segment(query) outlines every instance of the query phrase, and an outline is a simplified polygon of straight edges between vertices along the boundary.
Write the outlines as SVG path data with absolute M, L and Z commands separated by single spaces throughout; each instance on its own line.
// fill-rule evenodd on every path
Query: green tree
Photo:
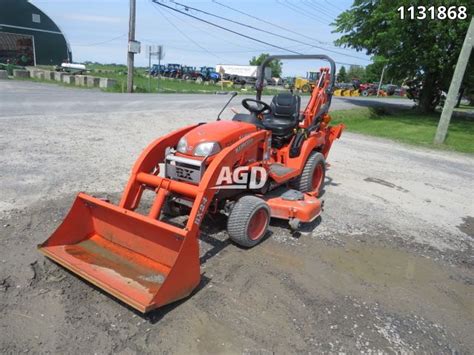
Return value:
M 454 69 L 469 23 L 474 3 L 463 0 L 400 0 L 354 0 L 352 7 L 338 16 L 334 23 L 335 31 L 341 33 L 341 37 L 335 42 L 337 45 L 354 48 L 358 50 L 366 50 L 368 55 L 381 56 L 388 59 L 387 74 L 394 79 L 409 79 L 417 84 L 419 89 L 419 105 L 421 110 L 425 112 L 433 111 L 440 100 L 441 90 L 447 91 Z M 427 19 L 420 20 L 401 19 L 400 14 L 397 10 L 401 5 L 407 8 L 411 6 L 432 6 L 436 9 L 440 6 L 466 6 L 468 17 L 464 20 L 436 20 L 429 19 L 430 14 L 427 10 Z
M 474 106 L 474 61 L 472 58 L 473 55 L 474 57 L 474 53 L 471 53 L 471 59 L 466 70 L 461 88 L 461 92 L 463 96 L 464 96 L 468 99 L 471 106 Z
M 274 60 L 268 64 L 271 69 L 272 71 L 272 77 L 280 77 L 282 72 L 282 62 L 279 60 Z M 250 65 L 259 65 L 270 55 L 267 53 L 263 53 L 256 57 L 254 56 L 249 62 Z
M 342 83 L 346 83 L 348 80 L 347 71 L 346 73 L 346 68 L 343 66 L 341 66 L 341 67 L 338 74 L 337 75 L 337 81 Z
M 386 59 L 382 57 L 375 57 L 372 63 L 366 66 L 364 79 L 365 81 L 370 83 L 379 82 L 383 69 L 383 68 L 387 63 Z M 388 75 L 384 75 L 384 82 L 387 82 L 389 77 Z
M 355 65 L 351 65 L 349 68 L 347 75 L 348 76 L 348 80 L 351 81 L 354 79 L 359 79 L 357 80 L 365 81 L 365 69 L 363 66 Z

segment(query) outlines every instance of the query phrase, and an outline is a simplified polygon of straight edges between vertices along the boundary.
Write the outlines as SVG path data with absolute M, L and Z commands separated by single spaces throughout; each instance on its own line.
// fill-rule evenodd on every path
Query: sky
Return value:
M 326 54 L 332 57 L 341 67 L 342 63 L 364 65 L 370 64 L 370 58 L 364 53 L 345 48 L 334 47 L 333 41 L 340 35 L 332 32 L 333 28 L 330 24 L 340 12 L 350 7 L 353 0 L 176 0 L 176 2 L 279 35 L 276 36 L 203 14 L 194 10 L 187 10 L 188 14 L 199 17 L 231 30 L 283 48 L 306 54 Z M 271 47 L 212 26 L 155 4 L 150 0 L 137 0 L 136 19 L 136 39 L 141 42 L 142 50 L 135 58 L 135 66 L 148 66 L 146 47 L 150 45 L 163 45 L 165 54 L 163 63 L 178 63 L 193 66 L 214 66 L 218 64 L 248 64 L 250 58 L 261 53 L 280 54 L 292 54 L 284 50 Z M 31 2 L 51 17 L 64 33 L 72 49 L 74 62 L 95 61 L 103 63 L 126 63 L 129 7 L 129 0 L 31 0 Z M 302 75 L 308 71 L 316 69 L 324 63 L 301 61 L 283 61 L 283 76 L 292 75 Z M 175 4 L 172 0 L 159 0 L 168 6 L 187 12 L 184 8 Z M 220 5 L 214 1 L 265 20 L 260 21 Z

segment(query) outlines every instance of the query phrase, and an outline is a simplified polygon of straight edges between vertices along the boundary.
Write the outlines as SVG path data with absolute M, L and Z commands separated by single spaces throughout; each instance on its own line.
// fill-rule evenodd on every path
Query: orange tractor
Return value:
M 122 197 L 118 205 L 79 192 L 68 215 L 57 229 L 39 248 L 41 252 L 64 267 L 136 309 L 144 313 L 188 296 L 200 283 L 199 233 L 205 214 L 223 214 L 228 216 L 227 228 L 230 238 L 236 243 L 246 248 L 255 246 L 264 238 L 271 218 L 287 219 L 295 229 L 300 222 L 309 222 L 320 216 L 322 205 L 318 196 L 323 187 L 326 165 L 325 161 L 334 140 L 340 137 L 344 125 L 330 126 L 329 110 L 335 75 L 335 62 L 325 55 L 284 55 L 268 57 L 259 68 L 256 99 L 243 99 L 242 104 L 249 112 L 235 115 L 231 121 L 218 121 L 188 126 L 157 139 L 146 148 L 136 162 Z M 291 93 L 282 93 L 275 96 L 269 105 L 261 100 L 265 68 L 273 59 L 316 59 L 329 61 L 331 67 L 319 69 L 321 74 L 304 111 L 300 111 L 300 97 Z M 154 194 L 153 202 L 145 214 L 137 212 L 145 190 L 151 190 Z M 172 221 L 171 214 L 189 216 L 183 224 Z

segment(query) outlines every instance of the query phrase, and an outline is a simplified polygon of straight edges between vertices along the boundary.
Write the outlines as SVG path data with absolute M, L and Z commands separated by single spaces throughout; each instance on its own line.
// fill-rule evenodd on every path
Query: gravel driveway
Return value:
M 114 202 L 118 200 L 134 161 L 144 147 L 155 138 L 183 125 L 213 119 L 227 98 L 219 95 L 124 95 L 27 82 L 7 81 L 0 85 L 0 352 L 91 353 L 153 353 L 165 351 L 183 353 L 272 353 L 338 351 L 381 351 L 474 352 L 474 262 L 473 249 L 474 227 L 474 157 L 462 154 L 419 148 L 346 132 L 331 150 L 324 196 L 325 209 L 321 217 L 292 235 L 284 222 L 272 222 L 270 237 L 252 250 L 244 250 L 228 242 L 224 229 L 226 220 L 207 220 L 203 226 L 202 259 L 203 282 L 192 297 L 143 317 L 38 254 L 36 245 L 45 240 L 61 221 L 78 191 L 109 195 Z M 409 100 L 387 99 L 334 98 L 332 109 L 345 109 L 366 105 L 411 105 Z

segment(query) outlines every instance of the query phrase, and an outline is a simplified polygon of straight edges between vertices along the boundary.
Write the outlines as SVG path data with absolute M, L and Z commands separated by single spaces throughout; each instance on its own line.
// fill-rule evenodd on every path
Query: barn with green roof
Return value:
M 57 65 L 65 61 L 72 62 L 72 54 L 68 43 L 63 33 L 50 17 L 33 4 L 26 0 L 0 0 L 0 63 L 4 63 L 8 62 L 20 65 Z

